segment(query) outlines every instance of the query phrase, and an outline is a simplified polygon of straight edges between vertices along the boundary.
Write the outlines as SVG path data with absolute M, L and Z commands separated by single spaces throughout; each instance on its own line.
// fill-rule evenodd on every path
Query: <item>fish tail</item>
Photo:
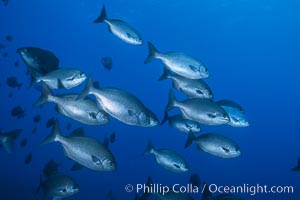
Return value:
M 188 138 L 185 144 L 184 148 L 185 148 L 189 147 L 196 138 L 193 132 L 190 131 L 188 134 Z
M 152 142 L 149 138 L 148 143 L 146 150 L 144 151 L 144 155 L 149 154 L 150 154 L 154 151 L 154 147 Z
M 158 80 L 159 81 L 165 80 L 166 79 L 170 77 L 170 73 L 168 69 L 167 70 L 165 66 L 164 68 L 164 72 L 163 73 Z
M 100 15 L 95 21 L 94 19 L 94 23 L 100 23 L 104 22 L 107 18 L 106 10 L 105 5 L 103 5 Z
M 167 112 L 166 112 L 162 121 L 160 125 L 163 125 L 169 118 L 169 116 Z
M 174 94 L 172 90 L 170 88 L 169 95 L 169 99 L 168 103 L 165 108 L 165 113 L 166 113 L 174 107 L 176 106 L 176 99 Z
M 57 117 L 55 120 L 55 123 L 52 130 L 51 134 L 44 139 L 41 143 L 41 144 L 45 144 L 57 141 L 59 141 L 62 136 L 61 137 L 61 132 L 59 128 L 59 123 Z
M 42 90 L 41 95 L 37 101 L 33 104 L 33 107 L 38 107 L 43 105 L 44 104 L 49 102 L 49 99 L 52 95 L 53 97 L 53 94 L 49 88 L 45 83 L 42 83 Z
M 82 93 L 76 98 L 78 99 L 82 99 L 84 98 L 91 93 L 91 92 L 94 88 L 93 84 L 93 80 L 91 76 L 88 78 L 88 80 L 86 86 Z
M 158 51 L 152 43 L 148 41 L 148 49 L 149 53 L 147 58 L 145 59 L 144 64 L 148 64 L 149 63 L 154 59 L 155 59 L 158 53 L 159 53 Z
M 13 152 L 12 151 L 15 139 L 19 136 L 23 129 L 16 129 L 3 136 L 2 134 L 1 141 L 3 145 L 7 151 L 9 153 Z

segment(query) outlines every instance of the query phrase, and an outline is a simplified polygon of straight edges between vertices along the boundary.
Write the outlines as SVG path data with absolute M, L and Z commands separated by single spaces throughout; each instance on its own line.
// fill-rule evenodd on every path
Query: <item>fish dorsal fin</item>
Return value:
M 84 135 L 84 130 L 81 126 L 80 128 L 78 128 L 74 130 L 70 133 L 69 137 L 83 137 Z
M 92 160 L 95 165 L 100 165 L 101 163 L 100 158 L 99 160 L 96 156 L 92 155 L 91 156 Z

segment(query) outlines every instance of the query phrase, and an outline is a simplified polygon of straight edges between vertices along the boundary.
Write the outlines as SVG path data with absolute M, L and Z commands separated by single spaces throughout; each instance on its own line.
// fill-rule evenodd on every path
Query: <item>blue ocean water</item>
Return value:
M 108 1 L 85 1 L 81 0 L 69 1 L 48 0 L 42 1 L 34 0 L 20 1 L 10 0 L 6 6 L 0 4 L 0 43 L 6 46 L 0 50 L 1 84 L 1 116 L 0 127 L 4 132 L 17 128 L 23 128 L 21 136 L 17 139 L 12 153 L 8 154 L 2 146 L 1 150 L 0 191 L 1 199 L 48 199 L 41 194 L 35 194 L 44 165 L 50 158 L 60 162 L 60 171 L 73 177 L 81 187 L 80 192 L 69 199 L 106 199 L 107 192 L 112 191 L 116 199 L 134 199 L 135 192 L 127 193 L 123 188 L 128 184 L 143 184 L 150 175 L 155 183 L 166 185 L 187 185 L 191 173 L 198 173 L 202 181 L 210 184 L 234 186 L 242 185 L 293 186 L 294 190 L 292 194 L 236 194 L 246 199 L 300 200 L 300 173 L 290 171 L 296 165 L 299 154 L 299 140 L 300 86 L 299 82 L 300 44 L 300 2 L 295 0 L 285 1 L 251 0 L 156 1 Z M 158 60 L 147 65 L 143 64 L 148 52 L 147 41 L 151 41 L 161 52 L 172 51 L 184 52 L 199 59 L 209 69 L 211 76 L 205 80 L 213 90 L 214 100 L 231 99 L 243 106 L 251 126 L 244 128 L 235 128 L 227 125 L 217 126 L 203 126 L 203 132 L 215 132 L 223 134 L 233 139 L 239 144 L 242 153 L 240 157 L 232 159 L 222 159 L 197 150 L 194 144 L 188 150 L 183 147 L 188 136 L 166 125 L 147 128 L 127 125 L 112 118 L 110 123 L 102 126 L 87 126 L 59 114 L 54 110 L 54 104 L 50 103 L 41 108 L 33 108 L 32 105 L 40 95 L 39 91 L 29 87 L 29 78 L 26 74 L 27 68 L 16 51 L 19 47 L 32 46 L 48 49 L 60 58 L 60 67 L 71 67 L 78 68 L 90 75 L 104 87 L 114 87 L 121 88 L 135 95 L 162 120 L 171 84 L 171 80 L 157 81 L 163 71 L 163 66 Z M 70 171 L 73 162 L 65 157 L 59 144 L 40 145 L 41 140 L 51 133 L 44 125 L 50 117 L 58 117 L 64 136 L 77 127 L 84 127 L 86 135 L 102 141 L 114 131 L 116 132 L 116 142 L 108 146 L 117 159 L 118 169 L 114 172 L 99 172 L 84 168 L 75 172 Z M 109 32 L 106 24 L 94 24 L 104 3 L 109 17 L 123 20 L 135 27 L 143 37 L 144 42 L 143 46 L 134 46 L 124 43 Z M 155 162 L 153 156 L 142 155 L 150 138 L 155 147 L 174 150 L 186 158 L 191 168 L 191 172 L 184 174 L 175 174 L 164 169 Z M 9 88 L 4 81 L 11 76 L 15 76 L 23 85 L 20 90 Z M 11 116 L 11 109 L 20 104 L 25 110 L 25 116 L 22 120 Z M 100 59 L 105 56 L 113 57 L 113 66 L 110 71 L 104 70 Z M 31 152 L 33 157 L 29 165 L 24 165 L 24 157 Z M 18 144 L 24 138 L 28 138 L 28 144 L 24 149 Z M 33 122 L 33 116 L 41 114 L 41 121 L 37 124 Z M 79 93 L 84 89 L 84 84 L 70 91 Z M 185 96 L 176 91 L 176 97 L 182 101 Z M 198 194 L 190 194 L 196 199 L 201 199 L 200 190 Z M 12 35 L 12 41 L 5 41 L 5 35 Z M 20 66 L 14 67 L 14 61 L 20 61 Z M 67 130 L 67 123 L 73 124 L 71 130 Z M 57 93 L 70 92 L 63 89 Z M 36 126 L 36 134 L 31 133 Z M 7 98 L 12 91 L 13 97 Z M 1 56 L 7 52 L 8 57 Z

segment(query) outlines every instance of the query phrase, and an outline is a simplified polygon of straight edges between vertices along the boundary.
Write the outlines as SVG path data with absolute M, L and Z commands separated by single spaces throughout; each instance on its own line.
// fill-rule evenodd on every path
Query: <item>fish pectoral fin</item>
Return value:
M 215 115 L 211 114 L 207 114 L 208 117 L 212 119 L 215 119 L 217 117 Z
M 229 153 L 230 150 L 229 149 L 225 147 L 221 147 L 222 149 L 225 153 Z
M 199 89 L 197 89 L 195 90 L 197 94 L 199 94 L 203 95 L 203 92 Z
M 95 165 L 100 165 L 101 163 L 100 158 L 99 160 L 96 156 L 92 155 L 91 156 L 92 160 Z
M 190 65 L 189 66 L 189 67 L 192 71 L 196 72 L 200 71 L 199 70 L 196 66 Z
M 61 79 L 59 79 L 57 80 L 58 86 L 58 88 L 62 89 L 65 88 L 63 84 Z
M 173 166 L 179 169 L 180 169 L 180 166 L 178 164 L 174 163 Z

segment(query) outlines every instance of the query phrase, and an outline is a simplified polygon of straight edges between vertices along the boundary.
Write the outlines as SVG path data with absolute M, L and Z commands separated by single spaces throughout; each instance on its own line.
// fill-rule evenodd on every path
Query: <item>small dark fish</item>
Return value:
M 110 200 L 116 200 L 116 199 L 113 195 L 112 191 L 110 191 L 107 195 L 107 199 Z
M 72 165 L 72 166 L 70 170 L 73 171 L 77 171 L 83 168 L 84 166 L 76 162 Z
M 24 118 L 25 114 L 25 113 L 24 109 L 20 106 L 18 106 L 14 107 L 11 111 L 11 116 L 16 117 L 19 119 Z
M 11 35 L 6 35 L 5 38 L 5 40 L 11 42 L 13 38 L 12 37 Z
M 110 136 L 109 141 L 111 142 L 109 143 L 114 143 L 116 140 L 116 134 L 114 131 Z
M 47 177 L 58 174 L 58 170 L 59 164 L 55 162 L 55 161 L 51 159 L 47 164 L 45 164 L 43 171 L 44 176 Z
M 37 130 L 37 127 L 34 127 L 32 131 L 32 134 L 35 134 Z
M 16 88 L 20 89 L 22 87 L 23 83 L 19 83 L 16 77 L 12 76 L 10 78 L 9 76 L 6 80 L 6 84 L 10 87 L 12 88 Z
M 66 129 L 69 130 L 72 128 L 72 124 L 70 123 L 68 123 Z
M 297 164 L 293 169 L 292 167 L 291 171 L 300 171 L 300 158 L 298 158 L 297 163 Z
M 6 6 L 8 5 L 8 1 L 10 0 L 2 0 L 2 1 L 5 7 Z
M 8 52 L 4 52 L 3 54 L 3 58 L 7 58 L 8 56 Z
M 12 93 L 14 92 L 10 92 L 8 95 L 8 98 L 12 98 L 14 94 Z
M 112 65 L 112 58 L 110 57 L 103 57 L 101 60 L 101 62 L 105 69 L 109 71 L 110 69 L 111 71 Z
M 21 147 L 25 147 L 27 144 L 27 138 L 23 138 L 25 139 L 21 140 L 20 145 Z
M 195 186 L 199 187 L 201 183 L 199 175 L 195 173 L 194 173 L 192 174 L 191 174 L 189 182 L 194 186 Z
M 15 67 L 18 67 L 19 65 L 19 61 L 15 61 L 14 64 Z
M 99 89 L 100 89 L 100 83 L 98 81 L 94 81 L 93 84 L 94 88 Z
M 26 165 L 30 164 L 32 160 L 32 153 L 31 152 L 25 157 L 24 162 Z
M 55 118 L 53 117 L 51 118 L 47 121 L 46 126 L 47 128 L 52 127 L 55 123 Z
M 36 123 L 40 122 L 41 118 L 41 117 L 38 113 L 35 117 L 34 115 L 33 121 Z

